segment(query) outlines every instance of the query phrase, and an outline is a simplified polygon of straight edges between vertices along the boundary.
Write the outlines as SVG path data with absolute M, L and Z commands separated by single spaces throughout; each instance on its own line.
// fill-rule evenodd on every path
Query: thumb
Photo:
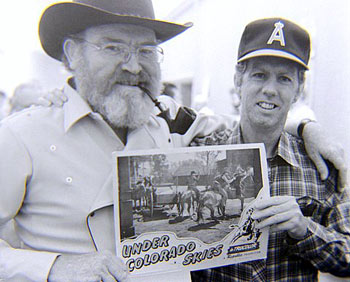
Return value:
M 316 155 L 310 156 L 311 159 L 314 163 L 317 168 L 317 169 L 320 174 L 322 180 L 326 180 L 327 179 L 329 174 L 328 167 L 326 163 L 322 157 L 320 157 L 322 156 L 318 154 Z

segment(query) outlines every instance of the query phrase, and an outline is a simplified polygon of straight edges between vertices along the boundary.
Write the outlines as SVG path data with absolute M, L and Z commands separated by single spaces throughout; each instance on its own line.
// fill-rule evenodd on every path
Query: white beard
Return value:
M 150 98 L 145 95 L 138 87 L 119 86 L 115 88 L 113 92 L 106 96 L 98 95 L 89 95 L 87 99 L 93 110 L 99 113 L 109 122 L 112 127 L 136 129 L 142 126 L 148 122 L 151 113 L 154 105 Z
M 119 84 L 114 84 L 118 81 L 128 81 L 131 83 L 136 83 L 139 81 L 146 81 L 148 88 L 153 95 L 157 96 L 160 88 L 160 79 L 158 75 L 150 78 L 147 74 L 143 72 L 138 76 L 130 74 L 126 74 L 121 71 L 117 72 L 113 78 L 101 80 L 92 75 L 89 75 L 89 72 L 82 62 L 79 68 L 76 70 L 75 75 L 79 93 L 89 103 L 93 110 L 101 114 L 108 123 L 114 128 L 126 128 L 135 129 L 140 127 L 147 123 L 154 106 L 154 104 L 148 96 L 138 87 Z

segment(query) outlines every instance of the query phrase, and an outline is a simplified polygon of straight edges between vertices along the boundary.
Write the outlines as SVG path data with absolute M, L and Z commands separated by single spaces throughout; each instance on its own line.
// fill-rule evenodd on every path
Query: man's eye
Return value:
M 141 55 L 148 56 L 155 54 L 155 48 L 149 47 L 143 47 L 139 49 L 139 52 Z
M 252 75 L 254 78 L 261 79 L 265 78 L 265 74 L 260 72 L 256 73 L 253 73 Z
M 124 52 L 126 48 L 124 47 L 126 46 L 116 45 L 105 45 L 103 49 L 107 51 L 113 52 L 116 53 L 120 53 Z
M 291 82 L 292 81 L 291 78 L 290 78 L 287 76 L 280 76 L 280 80 L 283 82 Z

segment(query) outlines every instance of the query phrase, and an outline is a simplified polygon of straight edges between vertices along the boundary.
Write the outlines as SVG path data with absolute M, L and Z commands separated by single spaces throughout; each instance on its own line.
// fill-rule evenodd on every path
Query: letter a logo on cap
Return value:
M 284 24 L 280 22 L 276 22 L 275 24 L 275 28 L 272 33 L 267 43 L 268 44 L 270 45 L 271 44 L 275 41 L 279 41 L 281 46 L 285 46 L 285 43 L 283 30 Z

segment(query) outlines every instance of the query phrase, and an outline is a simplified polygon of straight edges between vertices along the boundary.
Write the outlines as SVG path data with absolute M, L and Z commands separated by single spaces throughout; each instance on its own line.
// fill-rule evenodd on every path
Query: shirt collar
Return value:
M 78 121 L 84 117 L 92 113 L 92 111 L 90 107 L 84 99 L 68 84 L 66 84 L 64 88 L 64 94 L 67 96 L 68 100 L 63 106 L 64 114 L 64 127 L 66 133 L 77 121 Z
M 63 106 L 64 114 L 64 128 L 66 132 L 77 122 L 84 117 L 89 115 L 96 116 L 96 115 L 101 116 L 98 114 L 93 112 L 91 108 L 88 104 L 77 92 L 70 84 L 72 83 L 67 83 L 64 87 L 64 94 L 67 96 L 68 100 Z M 150 120 L 148 121 L 147 126 L 160 127 L 161 125 L 158 118 L 157 118 L 155 113 L 150 114 Z M 130 132 L 139 130 L 141 129 L 133 129 L 135 130 L 130 130 Z M 68 81 L 71 82 L 72 80 Z
M 292 166 L 299 167 L 299 164 L 295 157 L 293 146 L 291 138 L 293 138 L 290 134 L 284 131 L 283 130 L 278 144 L 278 146 L 276 152 L 275 157 L 278 156 L 284 160 L 286 162 Z M 240 144 L 244 143 L 243 137 L 240 124 L 235 129 L 234 127 L 233 133 L 231 136 L 233 142 L 232 143 Z
M 284 131 L 283 131 L 280 138 L 278 146 L 276 155 L 277 155 L 292 166 L 299 167 L 299 164 L 295 157 L 293 146 L 293 144 L 291 138 L 293 138 L 291 135 Z

